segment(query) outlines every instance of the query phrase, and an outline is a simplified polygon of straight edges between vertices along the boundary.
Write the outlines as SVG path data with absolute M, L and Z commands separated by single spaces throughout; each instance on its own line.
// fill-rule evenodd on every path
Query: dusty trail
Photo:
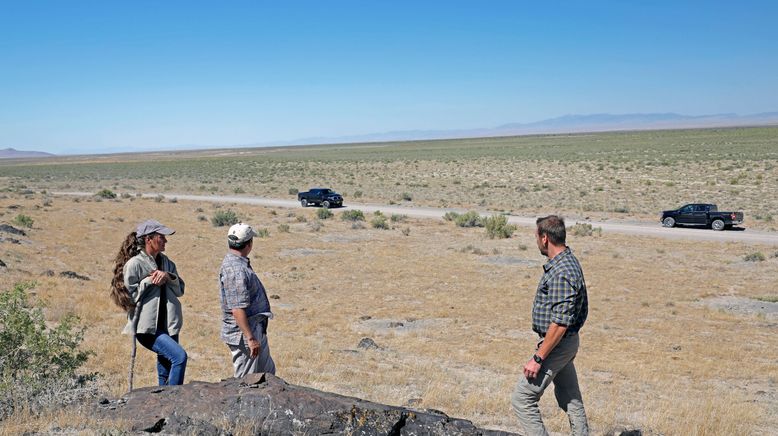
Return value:
M 654 223 L 644 222 L 620 223 L 586 220 L 576 221 L 590 224 L 594 227 L 600 227 L 605 232 L 647 236 L 671 239 L 735 242 L 754 244 L 778 245 L 778 233 L 749 230 L 740 230 L 714 231 L 709 229 L 689 228 L 663 228 L 658 221 Z M 277 199 L 258 197 L 180 194 L 172 193 L 145 193 L 141 197 L 150 198 L 162 195 L 168 198 L 175 198 L 179 200 L 250 204 L 255 205 L 289 208 L 302 208 L 296 200 Z M 443 219 L 444 213 L 452 211 L 463 213 L 463 209 L 449 209 L 354 203 L 350 203 L 334 210 L 340 210 L 359 209 L 368 214 L 379 210 L 387 214 L 403 214 L 411 217 L 437 219 Z M 534 226 L 536 217 L 526 217 L 510 215 L 507 219 L 509 223 L 527 227 Z M 92 196 L 92 192 L 53 192 L 57 195 Z

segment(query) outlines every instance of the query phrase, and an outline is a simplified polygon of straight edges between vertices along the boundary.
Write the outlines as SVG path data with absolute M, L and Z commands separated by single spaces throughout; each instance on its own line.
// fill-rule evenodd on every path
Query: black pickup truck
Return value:
M 309 205 L 319 205 L 326 208 L 335 207 L 341 207 L 343 203 L 343 197 L 330 189 L 324 188 L 313 188 L 306 192 L 301 192 L 296 195 L 302 207 L 306 207 Z
M 678 209 L 674 210 L 663 211 L 660 221 L 664 227 L 673 227 L 676 225 L 685 225 L 704 226 L 712 228 L 713 230 L 720 231 L 743 222 L 743 212 L 719 212 L 715 204 L 687 204 Z

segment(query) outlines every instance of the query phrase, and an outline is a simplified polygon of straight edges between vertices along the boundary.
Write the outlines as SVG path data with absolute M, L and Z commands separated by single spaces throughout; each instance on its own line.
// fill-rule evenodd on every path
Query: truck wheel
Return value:
M 716 231 L 720 231 L 724 229 L 725 225 L 724 221 L 720 219 L 715 219 L 711 224 L 711 228 Z
M 674 218 L 670 217 L 668 217 L 663 220 L 662 225 L 665 227 L 670 228 L 674 227 L 675 223 L 675 222 Z
M 303 207 L 307 207 L 308 205 L 308 203 L 306 199 L 302 199 L 300 202 L 301 206 Z
M 330 206 L 330 202 L 327 200 L 326 200 L 322 202 L 322 206 L 325 208 L 329 208 Z

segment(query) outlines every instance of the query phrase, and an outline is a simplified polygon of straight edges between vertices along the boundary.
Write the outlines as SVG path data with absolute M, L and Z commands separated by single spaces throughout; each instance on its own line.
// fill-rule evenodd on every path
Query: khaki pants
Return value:
M 544 361 L 539 374 L 536 378 L 528 380 L 522 373 L 511 397 L 512 407 L 528 436 L 544 436 L 548 435 L 541 418 L 538 402 L 547 387 L 553 382 L 555 395 L 559 407 L 567 413 L 573 435 L 577 436 L 588 435 L 588 425 L 577 378 L 574 361 L 579 345 L 579 336 L 575 334 L 563 338 Z
M 256 358 L 250 358 L 250 350 L 243 337 L 238 345 L 228 344 L 232 357 L 235 378 L 241 378 L 251 373 L 270 373 L 275 375 L 275 365 L 270 353 L 267 337 L 262 331 L 262 327 L 261 323 L 256 323 L 253 327 L 253 334 L 260 344 L 260 351 Z

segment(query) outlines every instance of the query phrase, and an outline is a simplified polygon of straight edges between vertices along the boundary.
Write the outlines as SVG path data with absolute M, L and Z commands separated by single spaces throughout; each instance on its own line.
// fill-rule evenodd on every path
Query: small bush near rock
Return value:
M 49 407 L 65 405 L 95 395 L 95 374 L 80 375 L 76 374 L 92 353 L 78 349 L 84 337 L 84 329 L 78 325 L 79 319 L 73 315 L 66 315 L 56 327 L 48 327 L 41 308 L 33 306 L 28 300 L 26 291 L 34 286 L 33 282 L 16 284 L 12 290 L 0 292 L 0 360 L 0 421 L 17 410 L 24 410 L 35 413 Z
M 322 219 L 320 220 L 325 220 L 332 217 L 333 213 L 327 208 L 321 208 L 317 209 L 316 214 L 317 218 Z
M 484 219 L 475 211 L 470 211 L 464 214 L 458 215 L 454 220 L 455 224 L 460 227 L 484 227 Z
M 470 244 L 460 249 L 460 252 L 465 253 L 470 253 L 478 255 L 485 255 L 488 253 L 483 250 Z
M 456 212 L 450 211 L 452 212 L 446 212 L 443 217 L 445 221 L 454 221 L 460 214 Z
M 31 217 L 23 214 L 19 214 L 14 218 L 13 223 L 20 226 L 30 228 L 32 228 L 34 221 Z
M 341 219 L 345 221 L 364 221 L 365 219 L 364 213 L 360 210 L 348 210 L 341 213 Z
M 744 256 L 744 260 L 748 262 L 758 262 L 765 261 L 766 259 L 764 255 L 760 252 L 753 252 L 755 253 L 751 253 Z
M 231 226 L 239 222 L 237 215 L 231 210 L 221 211 L 223 210 L 217 210 L 211 219 L 211 224 L 215 227 Z
M 94 195 L 100 198 L 109 199 L 115 199 L 117 196 L 114 192 L 109 189 L 103 189 L 98 192 Z
M 507 224 L 507 217 L 503 215 L 494 215 L 483 220 L 486 229 L 487 235 L 490 239 L 501 239 L 510 238 L 517 228 L 515 225 Z
M 412 201 L 412 195 L 406 192 L 401 195 L 403 201 Z
M 576 236 L 594 236 L 592 235 L 601 236 L 602 234 L 602 229 L 599 227 L 593 228 L 591 224 L 585 223 L 576 223 L 575 225 L 571 226 L 566 229 L 567 233 Z

